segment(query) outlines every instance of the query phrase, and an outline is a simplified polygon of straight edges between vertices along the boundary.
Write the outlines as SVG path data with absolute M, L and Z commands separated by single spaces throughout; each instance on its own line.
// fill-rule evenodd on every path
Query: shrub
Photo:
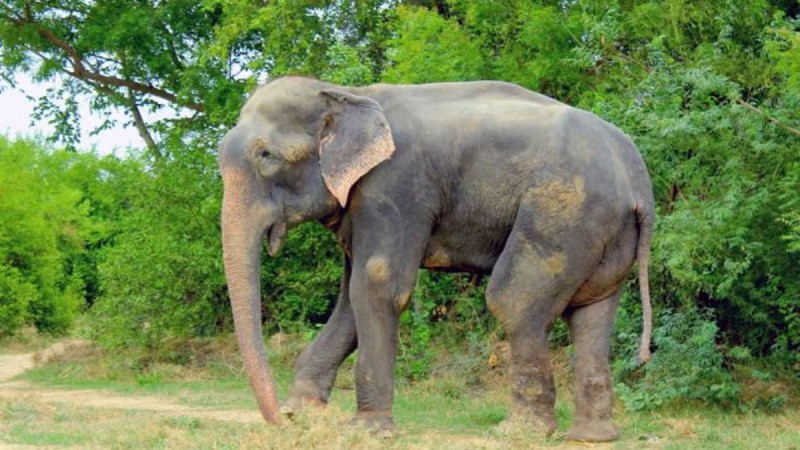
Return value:
M 91 228 L 88 222 L 86 205 L 81 203 L 81 193 L 62 179 L 60 175 L 67 166 L 63 153 L 45 149 L 35 142 L 22 140 L 14 142 L 0 137 L 0 336 L 9 336 L 24 325 L 35 325 L 40 332 L 63 333 L 70 327 L 83 302 L 83 280 L 70 271 L 70 261 L 84 253 L 84 238 Z
M 484 297 L 485 283 L 475 287 L 467 274 L 452 274 L 422 270 L 418 274 L 418 281 L 408 310 L 400 318 L 401 323 L 398 352 L 398 373 L 403 377 L 413 381 L 424 379 L 430 375 L 437 363 L 456 364 L 461 368 L 472 367 L 474 361 L 478 360 L 485 361 L 486 351 L 481 352 L 480 348 L 487 349 L 489 345 L 484 342 L 488 333 L 498 327 L 486 308 Z M 454 357 L 449 353 L 454 353 L 459 356 Z M 448 354 L 444 359 L 442 353 Z
M 119 195 L 125 206 L 117 219 L 111 241 L 99 250 L 98 274 L 101 293 L 91 309 L 93 336 L 106 346 L 116 347 L 127 346 L 155 348 L 170 338 L 186 338 L 208 336 L 230 328 L 230 317 L 222 268 L 218 221 L 220 189 L 210 153 L 194 156 L 202 161 L 198 164 L 187 157 L 181 161 L 165 160 L 149 169 L 130 174 Z M 141 157 L 131 154 L 132 159 L 139 159 L 142 168 L 148 165 Z
M 297 332 L 323 323 L 327 320 L 338 297 L 342 268 L 343 255 L 332 233 L 316 223 L 308 223 L 290 231 L 281 254 L 274 258 L 268 258 L 266 251 L 262 251 L 262 300 L 269 332 L 277 331 Z
M 694 310 L 680 312 L 666 311 L 657 318 L 658 326 L 654 328 L 653 341 L 657 348 L 650 362 L 639 367 L 630 359 L 621 358 L 614 363 L 615 377 L 626 381 L 617 385 L 616 389 L 627 410 L 649 410 L 681 401 L 694 400 L 724 406 L 732 406 L 739 397 L 740 388 L 726 368 L 723 348 L 717 344 L 718 327 L 707 315 Z M 741 356 L 742 350 L 738 348 L 733 354 Z

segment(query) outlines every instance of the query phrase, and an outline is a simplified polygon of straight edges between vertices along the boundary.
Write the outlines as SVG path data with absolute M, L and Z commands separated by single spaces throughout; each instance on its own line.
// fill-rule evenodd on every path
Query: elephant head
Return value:
M 303 222 L 325 218 L 344 208 L 355 183 L 377 165 L 393 156 L 394 146 L 389 125 L 378 103 L 322 82 L 298 77 L 289 77 L 276 80 L 258 89 L 244 105 L 236 127 L 228 132 L 220 147 L 218 160 L 224 185 L 221 219 L 225 271 L 233 312 L 236 335 L 248 377 L 263 416 L 269 421 L 278 423 L 278 410 L 275 386 L 266 360 L 261 331 L 260 248 L 266 238 L 270 256 L 277 255 L 289 227 Z

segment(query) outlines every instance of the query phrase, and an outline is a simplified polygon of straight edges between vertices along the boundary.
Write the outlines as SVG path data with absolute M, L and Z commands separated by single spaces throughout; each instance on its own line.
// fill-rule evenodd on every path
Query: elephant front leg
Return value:
M 337 370 L 345 358 L 355 350 L 357 343 L 355 320 L 350 301 L 349 286 L 351 275 L 351 263 L 346 257 L 344 267 L 344 271 L 340 287 L 339 298 L 332 314 L 319 335 L 304 351 L 298 359 L 295 368 L 295 378 L 289 399 L 284 404 L 281 409 L 284 414 L 291 415 L 305 405 L 312 404 L 322 405 L 327 404 L 331 390 L 337 374 Z
M 365 423 L 367 427 L 376 432 L 393 431 L 392 406 L 394 391 L 394 373 L 397 344 L 398 317 L 409 297 L 415 278 L 415 269 L 398 268 L 401 262 L 392 260 L 380 254 L 373 254 L 364 261 L 354 261 L 354 270 L 351 285 L 351 299 L 355 316 L 357 335 L 359 346 L 355 375 L 357 402 L 356 420 Z
M 414 287 L 416 276 L 430 232 L 430 224 L 426 225 L 427 211 L 421 203 L 417 203 L 404 196 L 394 199 L 380 194 L 373 203 L 370 196 L 357 196 L 352 199 L 355 206 L 352 219 L 352 274 L 350 284 L 350 299 L 354 314 L 358 345 L 358 358 L 355 369 L 357 405 L 356 420 L 364 423 L 375 432 L 393 431 L 392 406 L 394 394 L 394 372 L 397 347 L 398 318 L 407 305 Z
M 575 346 L 575 396 L 576 412 L 574 424 L 565 437 L 570 440 L 593 442 L 602 442 L 614 440 L 620 436 L 612 421 L 613 394 L 609 363 L 610 342 L 615 316 L 619 301 L 619 291 L 606 299 L 571 311 L 566 315 Z

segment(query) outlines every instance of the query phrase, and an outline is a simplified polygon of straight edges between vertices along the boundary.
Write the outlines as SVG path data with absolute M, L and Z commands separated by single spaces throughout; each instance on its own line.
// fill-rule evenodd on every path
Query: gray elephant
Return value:
M 358 347 L 356 369 L 357 417 L 375 430 L 391 429 L 398 318 L 408 304 L 418 268 L 490 274 L 486 295 L 488 306 L 507 332 L 511 351 L 512 415 L 520 415 L 546 434 L 555 431 L 555 387 L 548 357 L 548 333 L 559 314 L 566 318 L 575 345 L 576 417 L 567 439 L 602 442 L 619 436 L 612 422 L 612 391 L 609 366 L 609 347 L 620 291 L 634 260 L 638 259 L 644 326 L 639 358 L 649 358 L 650 316 L 647 269 L 654 216 L 652 189 L 644 162 L 633 143 L 616 128 L 593 115 L 514 85 L 500 82 L 479 82 L 341 87 L 299 76 L 274 80 L 254 92 L 241 111 L 238 123 L 224 138 L 218 155 L 223 180 L 222 233 L 225 267 L 240 350 L 263 417 L 278 423 L 279 410 L 261 336 L 259 264 L 261 243 L 266 238 L 270 256 L 279 252 L 288 228 L 315 219 L 335 233 L 344 251 L 344 271 L 338 303 L 323 330 L 297 361 L 292 392 L 284 407 L 290 410 L 309 403 L 326 404 L 339 364 Z

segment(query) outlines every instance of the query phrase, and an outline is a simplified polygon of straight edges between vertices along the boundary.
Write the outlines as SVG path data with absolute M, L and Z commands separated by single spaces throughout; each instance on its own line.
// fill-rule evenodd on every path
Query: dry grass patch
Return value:
M 302 449 L 358 449 L 397 448 L 395 439 L 386 439 L 375 436 L 362 426 L 351 423 L 352 413 L 344 411 L 334 405 L 324 408 L 310 408 L 301 412 L 295 416 L 291 422 L 286 423 L 279 428 L 271 426 L 265 426 L 258 430 L 246 434 L 242 440 L 242 448 L 281 449 L 297 448 Z
M 70 446 L 83 448 L 266 449 L 429 449 L 632 448 L 728 449 L 777 448 L 800 450 L 800 411 L 786 406 L 773 413 L 740 413 L 694 404 L 648 412 L 626 412 L 618 402 L 614 415 L 622 437 L 612 444 L 583 444 L 562 441 L 573 415 L 571 366 L 568 351 L 554 351 L 552 361 L 558 386 L 556 413 L 559 429 L 551 439 L 536 435 L 526 422 L 504 422 L 508 415 L 509 391 L 503 360 L 477 375 L 466 360 L 437 371 L 430 377 L 417 383 L 399 382 L 393 411 L 399 429 L 393 438 L 382 439 L 351 423 L 356 394 L 352 389 L 352 363 L 350 359 L 341 370 L 328 408 L 305 410 L 279 427 L 267 425 L 260 418 L 250 390 L 228 344 L 198 343 L 175 345 L 173 356 L 190 361 L 186 366 L 160 359 L 137 371 L 116 367 L 121 357 L 83 355 L 70 358 L 66 353 L 28 375 L 24 392 L 7 385 L 5 395 L 0 397 L 0 445 Z M 291 380 L 291 366 L 305 342 L 297 337 L 283 335 L 271 344 L 287 353 L 273 354 L 273 366 L 284 394 Z M 793 382 L 768 380 L 761 389 L 773 395 L 792 389 Z M 107 403 L 88 401 L 101 396 Z M 103 376 L 100 384 L 92 374 Z

